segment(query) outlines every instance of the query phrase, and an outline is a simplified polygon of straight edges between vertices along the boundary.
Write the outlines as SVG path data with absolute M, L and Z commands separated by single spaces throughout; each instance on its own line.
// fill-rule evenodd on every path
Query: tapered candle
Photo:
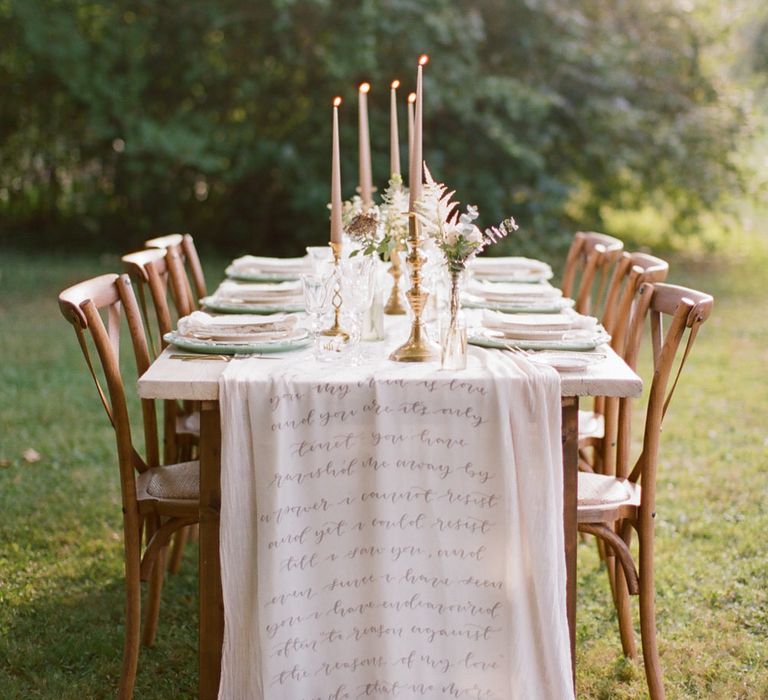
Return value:
M 408 154 L 410 160 L 413 144 L 414 118 L 414 107 L 416 100 L 416 93 L 410 93 L 408 96 Z M 409 163 L 409 175 L 410 173 L 410 161 Z
M 338 108 L 342 101 L 341 97 L 335 97 L 333 101 L 332 144 L 332 171 L 331 194 L 331 243 L 342 243 L 342 206 L 341 183 Z
M 423 139 L 423 67 L 429 60 L 427 54 L 420 56 L 417 71 L 417 82 L 414 124 L 414 134 L 411 159 L 410 163 L 409 182 L 410 193 L 409 206 L 410 211 L 415 211 L 415 203 L 421 196 L 422 185 Z
M 390 126 L 390 175 L 400 174 L 400 156 L 398 127 L 397 100 L 396 91 L 400 84 L 399 80 L 395 80 L 391 83 Z
M 372 204 L 372 181 L 369 126 L 368 120 L 367 95 L 370 89 L 370 84 L 366 82 L 359 85 L 359 188 L 364 210 L 369 208 Z

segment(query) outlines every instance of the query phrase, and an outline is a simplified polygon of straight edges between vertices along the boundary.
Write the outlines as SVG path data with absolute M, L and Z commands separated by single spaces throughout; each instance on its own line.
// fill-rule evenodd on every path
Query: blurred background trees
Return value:
M 380 190 L 388 177 L 388 85 L 394 77 L 402 80 L 400 121 L 403 158 L 406 150 L 405 96 L 413 88 L 416 56 L 425 51 L 432 57 L 425 80 L 425 157 L 435 177 L 450 184 L 462 202 L 478 204 L 485 225 L 514 214 L 521 225 L 521 238 L 508 244 L 556 248 L 578 228 L 604 228 L 607 213 L 653 209 L 676 234 L 697 232 L 702 216 L 722 211 L 732 198 L 756 194 L 748 152 L 758 141 L 762 76 L 768 73 L 768 12 L 758 0 L 634 0 L 82 0 L 0 0 L 0 243 L 69 242 L 127 248 L 154 234 L 188 229 L 204 247 L 292 253 L 327 240 L 330 158 L 330 101 L 336 93 L 344 96 L 342 142 L 345 197 L 352 196 L 357 178 L 356 85 L 366 79 L 374 85 L 370 96 L 374 175 Z

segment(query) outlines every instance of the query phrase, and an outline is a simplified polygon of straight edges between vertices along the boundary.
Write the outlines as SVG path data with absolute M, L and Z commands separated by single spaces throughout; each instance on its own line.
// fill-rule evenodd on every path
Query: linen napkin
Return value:
M 470 262 L 470 269 L 477 277 L 502 277 L 507 278 L 540 276 L 543 280 L 552 277 L 552 269 L 548 264 L 541 261 L 524 257 L 514 256 L 512 257 L 476 258 Z
M 532 284 L 509 282 L 495 282 L 475 279 L 470 281 L 466 289 L 467 293 L 489 302 L 510 303 L 521 303 L 531 301 L 555 300 L 562 297 L 562 292 L 547 282 L 531 283 Z
M 304 257 L 290 258 L 281 258 L 246 255 L 232 261 L 228 269 L 234 272 L 255 274 L 276 275 L 299 275 L 309 271 L 310 267 L 308 260 Z
M 251 315 L 220 315 L 216 316 L 200 311 L 196 311 L 191 314 L 178 320 L 178 333 L 183 336 L 197 339 L 229 341 L 242 340 L 273 340 L 289 338 L 295 336 L 296 316 L 287 314 L 275 314 L 258 317 Z
M 596 318 L 582 315 L 575 312 L 556 314 L 505 314 L 501 312 L 485 310 L 482 317 L 482 325 L 486 328 L 499 332 L 504 338 L 538 340 L 590 339 L 602 329 Z
M 300 302 L 303 298 L 302 282 L 298 281 L 291 281 L 275 283 L 241 283 L 226 279 L 218 288 L 212 298 L 218 301 L 252 303 L 257 303 Z

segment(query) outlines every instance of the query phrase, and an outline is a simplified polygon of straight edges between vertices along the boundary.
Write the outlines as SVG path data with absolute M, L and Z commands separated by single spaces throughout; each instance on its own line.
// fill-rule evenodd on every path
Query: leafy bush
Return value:
M 405 94 L 413 87 L 416 57 L 426 50 L 432 58 L 425 77 L 425 157 L 436 177 L 456 188 L 459 199 L 479 205 L 484 226 L 514 213 L 522 235 L 510 244 L 554 248 L 567 241 L 574 227 L 600 227 L 600 206 L 632 207 L 658 200 L 672 205 L 679 222 L 692 222 L 700 210 L 716 208 L 723 195 L 743 188 L 742 175 L 731 159 L 743 131 L 744 110 L 703 59 L 708 46 L 722 38 L 707 23 L 672 0 L 627 2 L 595 0 L 196 0 L 0 0 L 0 220 L 5 241 L 23 231 L 34 231 L 36 240 L 137 244 L 149 234 L 186 229 L 204 244 L 283 252 L 326 241 L 330 172 L 330 99 L 338 93 L 344 97 L 342 136 L 344 190 L 349 197 L 356 185 L 356 84 L 370 80 L 374 176 L 381 189 L 388 179 L 388 83 L 395 77 L 402 81 L 401 133 L 405 158 Z

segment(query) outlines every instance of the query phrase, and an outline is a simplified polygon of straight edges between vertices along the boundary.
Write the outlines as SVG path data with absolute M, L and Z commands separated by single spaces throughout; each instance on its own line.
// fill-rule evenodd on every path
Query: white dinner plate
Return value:
M 551 366 L 559 372 L 578 372 L 605 360 L 607 356 L 601 353 L 567 352 L 544 351 L 530 354 L 527 359 L 535 364 Z

